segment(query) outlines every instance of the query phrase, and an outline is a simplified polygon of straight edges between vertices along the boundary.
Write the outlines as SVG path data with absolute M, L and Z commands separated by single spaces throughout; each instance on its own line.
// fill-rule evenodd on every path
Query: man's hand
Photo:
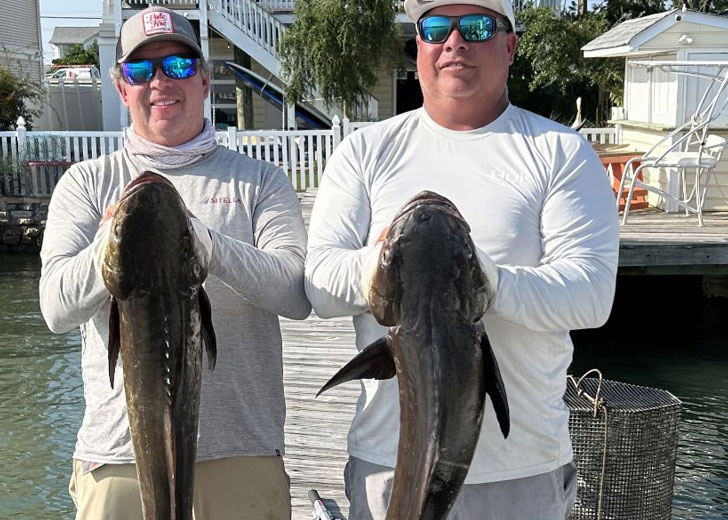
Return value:
M 364 263 L 362 273 L 362 289 L 366 303 L 369 305 L 370 290 L 372 279 L 378 266 L 378 261 L 383 244 L 383 243 L 387 236 L 389 228 L 385 227 L 379 235 L 375 243 L 374 248 L 369 254 Z
M 492 305 L 496 295 L 498 284 L 498 269 L 495 263 L 488 254 L 476 246 L 476 252 L 481 265 L 484 271 L 489 284 L 488 299 L 486 310 Z
M 198 250 L 203 250 L 206 256 L 208 264 L 212 256 L 212 250 L 213 246 L 211 234 L 208 227 L 204 225 L 201 221 L 188 211 L 193 229 L 195 233 L 196 244 Z

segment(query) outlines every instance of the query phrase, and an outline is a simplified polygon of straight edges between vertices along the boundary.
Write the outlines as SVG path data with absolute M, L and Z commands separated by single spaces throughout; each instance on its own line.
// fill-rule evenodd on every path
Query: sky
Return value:
M 65 0 L 40 0 L 40 8 L 43 50 L 45 63 L 50 64 L 53 54 L 50 42 L 55 26 L 98 26 L 101 22 L 103 0 L 75 0 L 71 1 Z

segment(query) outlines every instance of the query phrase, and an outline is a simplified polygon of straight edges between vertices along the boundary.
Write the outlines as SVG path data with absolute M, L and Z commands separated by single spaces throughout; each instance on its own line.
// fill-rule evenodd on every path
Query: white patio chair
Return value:
M 707 123 L 695 126 L 690 123 L 676 129 L 651 148 L 647 153 L 628 162 L 624 170 L 617 196 L 617 206 L 619 210 L 619 201 L 627 186 L 629 190 L 625 203 L 622 224 L 626 224 L 635 187 L 639 186 L 677 204 L 686 211 L 686 215 L 697 214 L 699 227 L 703 225 L 702 211 L 711 177 L 726 145 L 726 139 L 716 135 L 706 135 Z M 649 184 L 639 178 L 644 168 L 658 169 L 663 168 L 674 168 L 679 174 L 681 196 L 676 196 Z M 687 132 L 661 152 L 655 151 L 689 127 Z M 694 179 L 691 187 L 689 173 L 694 172 Z M 640 166 L 634 166 L 638 161 Z

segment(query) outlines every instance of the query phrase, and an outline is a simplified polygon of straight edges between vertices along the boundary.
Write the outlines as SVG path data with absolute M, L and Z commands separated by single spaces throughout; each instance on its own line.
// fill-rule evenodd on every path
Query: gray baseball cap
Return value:
M 122 25 L 120 35 L 116 49 L 116 62 L 121 63 L 127 60 L 134 51 L 145 44 L 157 41 L 173 41 L 186 45 L 199 58 L 203 57 L 198 38 L 191 23 L 183 16 L 167 8 L 155 6 L 145 9 L 135 14 Z

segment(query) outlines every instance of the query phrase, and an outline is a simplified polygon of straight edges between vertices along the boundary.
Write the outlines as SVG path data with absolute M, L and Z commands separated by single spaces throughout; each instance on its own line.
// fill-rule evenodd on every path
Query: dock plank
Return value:
M 683 213 L 674 213 L 668 214 L 656 208 L 650 208 L 630 213 L 627 224 L 620 226 L 620 274 L 683 274 L 728 275 L 728 212 L 709 212 L 704 214 L 704 223 L 702 227 L 697 226 L 697 217 L 693 215 L 687 216 Z
M 352 382 L 335 387 L 316 399 L 316 394 L 334 373 L 357 353 L 351 317 L 324 320 L 312 314 L 307 320 L 297 321 L 280 318 L 283 339 L 284 385 L 287 405 L 285 465 L 291 480 L 293 520 L 311 520 L 312 506 L 306 495 L 311 488 L 317 489 L 336 519 L 345 519 L 348 514 L 348 502 L 344 493 L 343 469 L 348 457 L 346 450 L 346 437 L 359 393 L 360 383 Z

